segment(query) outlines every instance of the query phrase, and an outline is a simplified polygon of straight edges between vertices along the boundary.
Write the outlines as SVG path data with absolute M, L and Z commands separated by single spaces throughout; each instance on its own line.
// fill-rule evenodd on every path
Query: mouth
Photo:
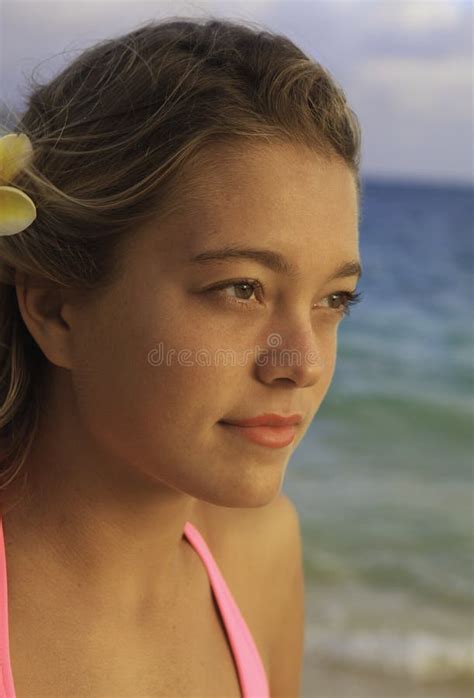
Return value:
M 224 427 L 227 433 L 238 438 L 242 438 L 254 443 L 272 449 L 283 448 L 291 444 L 296 435 L 296 427 L 293 425 L 286 425 L 276 426 L 270 425 L 248 426 L 243 426 L 240 424 L 233 424 L 220 420 L 219 424 Z
M 224 419 L 220 421 L 244 427 L 265 426 L 280 427 L 298 425 L 303 419 L 303 414 L 297 413 L 287 416 L 271 413 L 266 413 L 253 417 L 241 419 Z

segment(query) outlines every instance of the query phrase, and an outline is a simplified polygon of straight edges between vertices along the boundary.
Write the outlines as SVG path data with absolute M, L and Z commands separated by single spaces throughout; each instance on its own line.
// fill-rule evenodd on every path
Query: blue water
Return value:
M 339 330 L 337 365 L 332 385 L 312 424 L 288 465 L 284 489 L 298 507 L 302 526 L 306 588 L 306 662 L 323 660 L 433 681 L 474 676 L 473 618 L 474 605 L 473 564 L 473 364 L 474 324 L 473 320 L 474 190 L 468 187 L 423 185 L 407 182 L 379 182 L 365 180 L 360 237 L 363 276 L 358 287 L 364 298 L 343 321 Z

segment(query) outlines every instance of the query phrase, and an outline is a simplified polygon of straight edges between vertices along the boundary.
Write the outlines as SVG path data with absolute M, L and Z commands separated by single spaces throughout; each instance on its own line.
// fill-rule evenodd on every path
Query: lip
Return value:
M 301 423 L 304 415 L 297 413 L 288 416 L 280 415 L 273 413 L 268 413 L 253 417 L 239 420 L 227 419 L 220 421 L 223 423 L 235 426 L 246 427 L 289 427 Z
M 221 421 L 220 424 L 230 433 L 244 438 L 254 443 L 271 448 L 283 448 L 289 445 L 294 439 L 296 435 L 296 428 L 294 425 L 278 426 L 270 426 L 266 425 L 258 426 L 242 426 Z

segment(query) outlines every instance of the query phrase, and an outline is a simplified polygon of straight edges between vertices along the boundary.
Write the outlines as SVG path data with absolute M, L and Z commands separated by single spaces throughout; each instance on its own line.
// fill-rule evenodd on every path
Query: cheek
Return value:
M 339 325 L 334 324 L 334 325 L 322 328 L 322 330 L 316 334 L 316 345 L 324 363 L 324 369 L 321 377 L 323 383 L 330 383 L 332 379 L 335 370 L 337 357 L 338 337 L 337 333 Z
M 162 324 L 122 318 L 116 323 L 109 323 L 89 336 L 84 335 L 73 373 L 74 386 L 82 421 L 87 425 L 87 429 L 101 440 L 125 448 L 136 448 L 139 442 L 155 448 L 174 443 L 185 449 L 187 442 L 201 438 L 224 413 L 228 401 L 221 382 L 223 372 L 231 370 L 210 360 L 220 345 L 213 346 L 206 339 L 212 332 L 197 331 L 192 321 L 174 320 L 168 315 L 167 322 Z
M 313 389 L 314 399 L 314 409 L 317 410 L 323 401 L 329 389 L 333 379 L 336 366 L 337 356 L 337 329 L 319 334 L 317 346 L 320 355 L 323 367 L 318 380 L 315 384 Z

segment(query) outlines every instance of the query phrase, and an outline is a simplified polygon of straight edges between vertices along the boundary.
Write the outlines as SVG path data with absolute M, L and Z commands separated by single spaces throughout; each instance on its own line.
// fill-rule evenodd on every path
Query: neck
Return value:
M 48 567 L 48 576 L 69 585 L 76 598 L 80 594 L 92 609 L 96 603 L 102 611 L 108 601 L 114 613 L 120 610 L 133 616 L 146 604 L 169 606 L 182 588 L 178 582 L 189 580 L 196 556 L 182 536 L 186 522 L 197 515 L 199 500 L 166 486 L 162 481 L 152 479 L 136 467 L 96 451 L 83 440 L 79 443 L 66 423 L 55 423 L 54 436 L 46 429 L 40 432 L 25 464 L 27 482 L 24 495 L 3 517 L 4 527 L 31 560 L 36 560 L 40 568 Z

